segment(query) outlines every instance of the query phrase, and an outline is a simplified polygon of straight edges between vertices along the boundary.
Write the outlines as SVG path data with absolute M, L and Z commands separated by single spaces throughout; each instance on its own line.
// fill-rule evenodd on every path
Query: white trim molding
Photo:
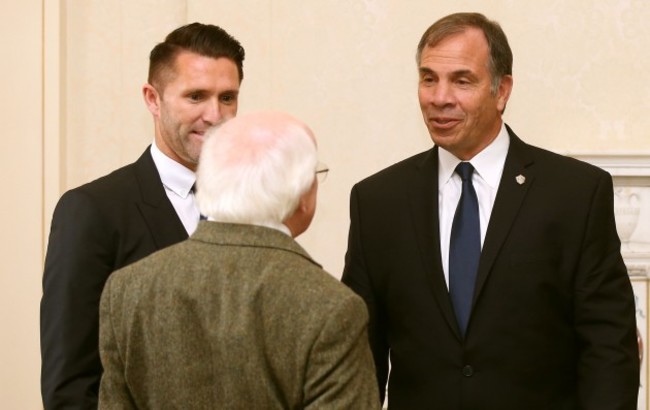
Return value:
M 637 409 L 642 410 L 647 410 L 650 403 L 650 389 L 646 386 L 650 377 L 648 362 L 648 357 L 650 353 L 649 328 L 649 294 L 648 289 L 650 278 L 650 155 L 641 155 L 628 154 L 624 155 L 569 155 L 604 169 L 612 175 L 614 186 L 614 204 L 617 228 L 621 243 L 621 250 L 630 278 L 635 297 L 639 350 L 641 362 L 640 387 Z

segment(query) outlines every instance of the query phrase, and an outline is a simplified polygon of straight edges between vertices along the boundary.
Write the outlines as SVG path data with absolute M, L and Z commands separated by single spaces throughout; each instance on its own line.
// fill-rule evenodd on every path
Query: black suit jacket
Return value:
M 483 246 L 470 321 L 465 338 L 459 333 L 443 272 L 440 253 L 438 211 L 438 147 L 391 166 L 354 186 L 351 196 L 351 222 L 343 281 L 364 298 L 370 313 L 369 335 L 377 370 L 378 385 L 383 396 L 387 380 L 389 409 L 400 409 L 636 409 L 639 380 L 639 369 L 633 294 L 622 258 L 614 221 L 612 177 L 596 167 L 524 144 L 510 129 L 510 147 Z M 521 175 L 526 179 L 521 185 L 515 178 Z M 388 354 L 392 368 L 388 377 Z
M 41 353 L 42 357 L 41 386 L 45 409 L 97 409 L 97 396 L 102 369 L 98 351 L 98 313 L 100 297 L 105 282 L 111 273 L 158 250 L 187 238 L 187 234 L 164 189 L 148 148 L 137 161 L 92 182 L 66 192 L 59 201 L 54 211 L 45 263 L 41 307 Z

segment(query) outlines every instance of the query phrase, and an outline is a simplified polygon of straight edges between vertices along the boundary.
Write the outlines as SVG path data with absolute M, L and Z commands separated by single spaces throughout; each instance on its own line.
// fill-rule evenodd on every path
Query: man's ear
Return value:
M 309 202 L 307 198 L 307 194 L 304 194 L 300 199 L 295 209 L 290 216 L 287 217 L 282 223 L 290 230 L 293 239 L 301 234 L 306 230 L 310 223 L 311 219 L 307 216 L 309 212 Z M 306 224 L 305 222 L 306 218 L 310 220 Z
M 504 112 L 508 101 L 510 97 L 513 86 L 513 77 L 510 75 L 504 75 L 501 79 L 497 93 L 497 108 L 500 112 Z
M 143 97 L 146 105 L 149 111 L 157 118 L 160 114 L 160 96 L 157 90 L 150 83 L 146 83 L 142 88 Z
M 295 212 L 305 213 L 308 212 L 308 202 L 307 193 L 306 193 L 302 195 L 299 201 L 298 206 Z

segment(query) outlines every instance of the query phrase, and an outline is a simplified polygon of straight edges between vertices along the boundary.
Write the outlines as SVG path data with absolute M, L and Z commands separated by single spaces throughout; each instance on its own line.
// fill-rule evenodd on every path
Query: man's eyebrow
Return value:
M 452 72 L 452 76 L 458 77 L 459 76 L 473 76 L 474 74 L 472 70 L 466 69 L 460 69 L 462 70 L 457 70 Z
M 467 76 L 474 76 L 474 72 L 472 70 L 468 69 L 458 69 L 460 70 L 451 71 L 450 76 L 454 77 Z M 435 71 L 430 68 L 426 67 L 419 67 L 419 73 L 422 75 L 436 74 Z

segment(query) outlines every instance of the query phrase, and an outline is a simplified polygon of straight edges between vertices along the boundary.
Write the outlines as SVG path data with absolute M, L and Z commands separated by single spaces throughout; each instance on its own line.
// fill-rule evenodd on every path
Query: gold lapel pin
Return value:
M 526 179 L 525 176 L 521 175 L 516 176 L 516 182 L 520 185 L 524 184 Z

